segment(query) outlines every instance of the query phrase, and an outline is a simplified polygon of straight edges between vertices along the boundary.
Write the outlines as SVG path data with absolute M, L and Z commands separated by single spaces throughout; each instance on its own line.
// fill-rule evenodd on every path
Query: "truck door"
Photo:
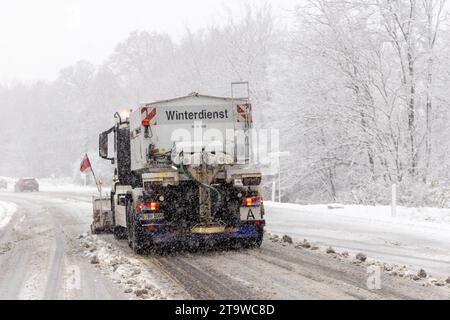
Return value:
M 116 226 L 127 227 L 126 222 L 126 194 L 121 193 L 117 193 L 114 197 L 115 210 L 114 212 L 115 216 L 115 220 Z

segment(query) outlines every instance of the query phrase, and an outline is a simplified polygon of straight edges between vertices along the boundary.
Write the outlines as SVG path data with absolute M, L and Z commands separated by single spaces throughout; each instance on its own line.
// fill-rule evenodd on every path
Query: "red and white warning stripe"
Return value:
M 157 114 L 157 110 L 155 106 L 150 113 L 148 113 L 148 109 L 150 108 L 144 107 L 142 108 L 141 109 L 141 114 L 145 114 L 145 116 L 143 120 L 142 121 L 142 125 L 146 126 L 150 126 L 151 125 L 155 126 L 157 125 L 157 121 L 156 120 L 153 124 L 152 121 L 153 120 L 154 120 Z
M 246 121 L 244 122 L 252 123 L 253 122 L 251 113 L 252 109 L 252 105 L 250 104 L 246 104 L 244 105 L 237 105 L 237 109 L 238 117 L 237 122 L 241 122 L 241 120 Z

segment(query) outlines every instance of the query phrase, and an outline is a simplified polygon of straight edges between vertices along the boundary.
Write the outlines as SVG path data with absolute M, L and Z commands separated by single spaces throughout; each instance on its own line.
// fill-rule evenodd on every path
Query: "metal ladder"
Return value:
M 244 116 L 245 121 L 244 125 L 245 145 L 245 163 L 248 164 L 250 160 L 250 130 L 252 127 L 252 123 L 250 119 L 251 115 L 251 112 L 249 104 L 250 99 L 250 95 L 249 82 L 247 81 L 242 81 L 238 82 L 232 82 L 231 85 L 232 107 L 236 108 L 235 104 L 235 100 L 244 101 L 246 102 L 246 105 L 241 106 L 244 112 L 238 114 L 237 117 Z M 235 96 L 236 91 L 237 87 L 242 88 L 238 91 L 244 90 L 244 95 Z M 235 160 L 237 163 L 237 142 L 235 136 Z

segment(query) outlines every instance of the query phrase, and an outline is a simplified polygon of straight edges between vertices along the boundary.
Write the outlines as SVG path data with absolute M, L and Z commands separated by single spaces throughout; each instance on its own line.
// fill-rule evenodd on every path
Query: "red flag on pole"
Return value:
M 91 164 L 87 154 L 86 154 L 82 162 L 81 161 L 80 170 L 82 172 L 88 171 L 86 170 L 91 169 Z
M 92 173 L 94 179 L 98 190 L 101 196 L 101 187 L 99 184 L 92 167 L 91 163 L 87 154 L 86 153 L 80 165 L 80 171 L 83 173 L 88 170 L 90 169 Z

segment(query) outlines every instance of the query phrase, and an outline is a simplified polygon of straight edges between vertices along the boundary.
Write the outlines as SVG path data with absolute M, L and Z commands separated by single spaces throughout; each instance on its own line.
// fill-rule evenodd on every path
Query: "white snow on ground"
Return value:
M 14 185 L 17 180 L 17 179 L 12 178 L 8 177 L 4 177 L 0 176 L 0 180 L 2 180 L 6 181 L 8 185 L 7 187 L 7 191 L 13 191 L 14 189 Z M 2 189 L 1 188 L 0 192 L 4 192 L 6 190 Z
M 136 256 L 127 255 L 118 248 L 94 235 L 83 234 L 79 236 L 80 244 L 84 250 L 84 254 L 90 259 L 91 264 L 95 265 L 108 277 L 115 283 L 122 286 L 125 293 L 133 294 L 138 299 L 160 300 L 165 299 L 181 299 L 184 297 L 156 270 L 143 263 L 143 258 Z
M 82 186 L 84 185 L 74 183 L 72 178 L 69 177 L 65 178 L 49 178 L 37 179 L 40 187 L 40 191 L 47 192 L 66 193 L 75 194 L 79 194 L 84 196 L 89 195 L 89 197 L 94 196 L 98 196 L 98 191 L 96 187 L 91 185 L 87 186 Z M 8 185 L 8 190 L 0 190 L 0 192 L 14 192 L 14 185 L 20 178 L 0 177 L 0 179 L 7 181 Z M 110 188 L 106 186 L 102 190 L 102 196 L 108 196 L 110 192 Z M 34 196 L 39 197 L 35 193 Z
M 14 213 L 17 209 L 16 205 L 13 203 L 0 201 L 0 229 L 7 225 L 11 219 Z
M 423 221 L 430 222 L 445 223 L 450 224 L 450 209 L 440 208 L 413 208 L 398 206 L 395 219 L 391 215 L 391 206 L 374 206 L 352 205 L 329 204 L 325 205 L 301 205 L 284 203 L 264 202 L 273 207 L 297 210 L 307 211 L 312 213 L 331 214 L 334 216 L 341 216 L 359 218 L 363 218 L 367 220 L 372 220 L 390 222 L 398 222 L 403 221 L 407 223 L 419 222 L 420 225 Z
M 405 265 L 412 270 L 424 269 L 435 276 L 448 277 L 450 273 L 450 209 L 426 208 L 413 208 L 397 207 L 397 217 L 390 217 L 390 206 L 370 206 L 346 205 L 340 209 L 329 209 L 327 205 L 307 205 L 285 204 L 266 202 L 266 215 L 268 231 L 279 234 L 286 234 L 298 239 L 306 238 L 322 245 L 330 245 L 338 249 L 353 252 L 362 252 L 375 259 L 387 262 Z
M 60 192 L 83 193 L 88 193 L 97 194 L 98 192 L 96 187 L 91 185 L 87 186 L 83 186 L 82 184 L 78 184 L 74 183 L 72 178 L 67 177 L 65 178 L 47 178 L 37 179 L 40 186 L 40 191 L 53 192 Z M 14 185 L 20 178 L 2 177 L 0 175 L 0 179 L 5 180 L 8 184 L 8 191 L 14 191 Z M 108 188 L 104 188 L 103 191 L 104 194 L 108 193 L 111 190 Z
M 446 286 L 450 287 L 450 277 L 446 278 L 440 277 L 434 277 L 426 272 L 422 269 L 418 271 L 410 270 L 404 265 L 389 263 L 368 257 L 360 252 L 351 254 L 347 251 L 337 252 L 330 246 L 318 246 L 317 243 L 311 242 L 305 239 L 299 242 L 295 241 L 290 237 L 286 235 L 280 236 L 276 234 L 268 233 L 265 241 L 271 241 L 275 243 L 280 243 L 284 247 L 292 245 L 297 249 L 311 250 L 313 252 L 317 255 L 325 255 L 332 259 L 342 262 L 367 268 L 374 267 L 379 269 L 390 276 L 412 280 L 420 284 L 425 287 L 434 286 L 442 287 Z
M 51 178 L 46 178 L 44 179 L 38 179 L 40 186 L 40 191 L 55 192 L 62 192 L 85 193 L 98 193 L 96 186 L 84 186 L 80 184 L 74 184 L 71 178 L 57 178 L 59 179 Z M 107 191 L 109 190 L 105 190 L 105 192 Z

